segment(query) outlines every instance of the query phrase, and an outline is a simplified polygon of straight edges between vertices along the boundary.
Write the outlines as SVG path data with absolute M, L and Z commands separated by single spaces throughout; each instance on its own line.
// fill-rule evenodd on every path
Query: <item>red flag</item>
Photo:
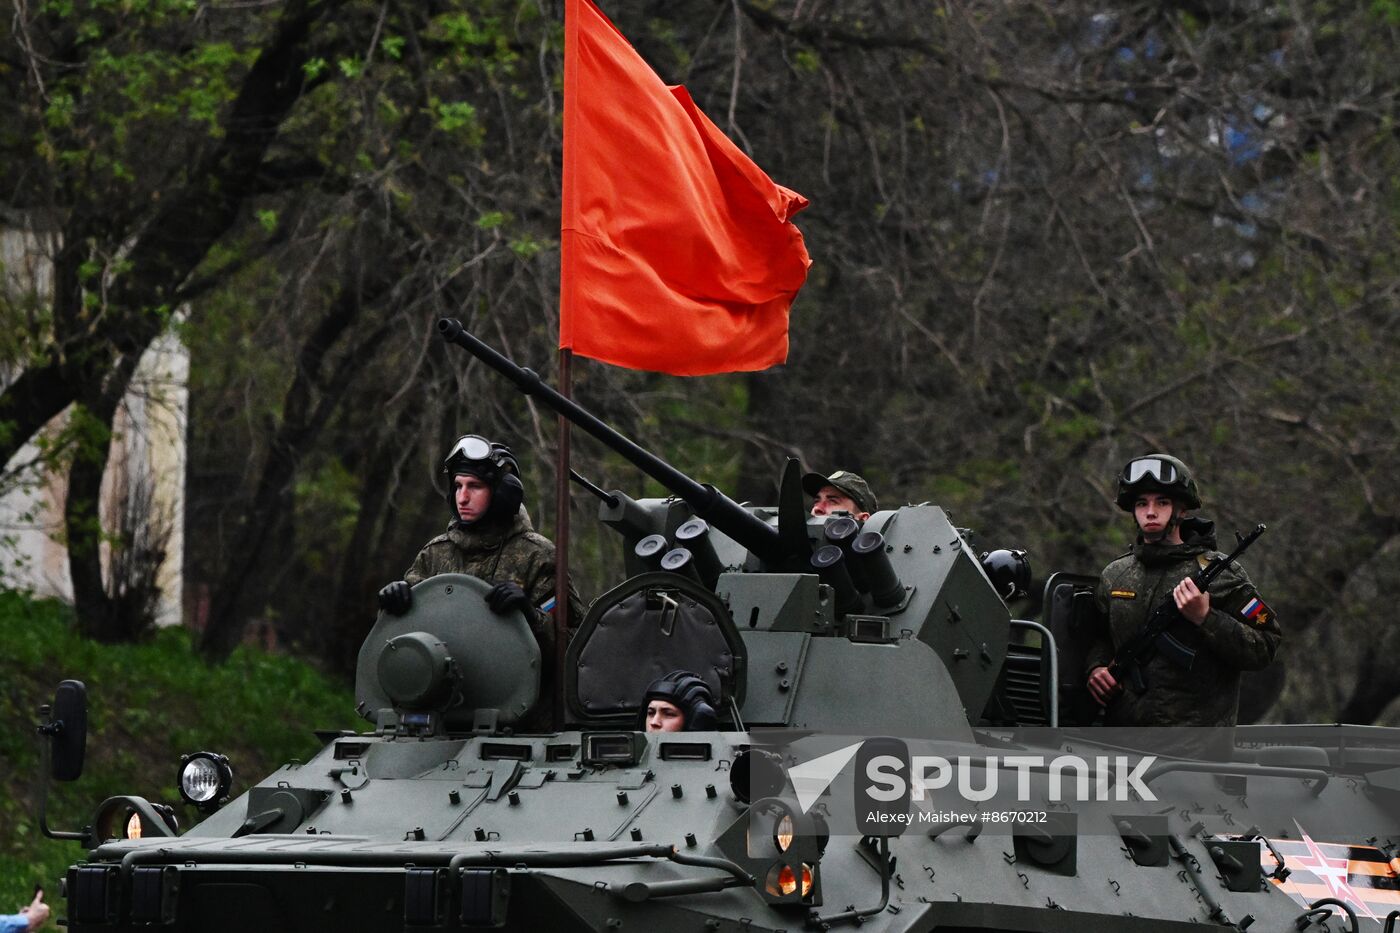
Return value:
M 700 111 L 683 87 L 667 87 L 590 0 L 566 0 L 565 27 L 564 126 L 560 348 L 616 365 L 686 375 L 763 369 L 786 360 L 788 309 L 811 266 L 801 234 L 789 219 L 809 203 L 800 195 L 773 182 Z

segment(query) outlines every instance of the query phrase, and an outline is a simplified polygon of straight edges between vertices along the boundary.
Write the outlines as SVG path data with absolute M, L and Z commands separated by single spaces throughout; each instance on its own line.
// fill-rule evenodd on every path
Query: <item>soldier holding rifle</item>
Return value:
M 1262 669 L 1273 661 L 1282 634 L 1274 612 L 1264 603 L 1242 568 L 1215 551 L 1214 523 L 1187 515 L 1201 505 L 1197 485 L 1184 463 L 1168 455 L 1154 454 L 1130 460 L 1118 478 L 1117 506 L 1133 515 L 1139 535 L 1131 551 L 1104 568 L 1094 597 L 1102 623 L 1086 659 L 1087 686 L 1093 699 L 1106 709 L 1109 725 L 1229 727 L 1236 723 L 1241 671 Z M 1192 577 L 1203 573 L 1216 574 L 1204 592 Z M 1159 633 L 1157 629 L 1167 617 L 1172 623 Z M 1176 610 L 1158 608 L 1169 599 Z M 1263 531 L 1261 526 L 1241 547 Z

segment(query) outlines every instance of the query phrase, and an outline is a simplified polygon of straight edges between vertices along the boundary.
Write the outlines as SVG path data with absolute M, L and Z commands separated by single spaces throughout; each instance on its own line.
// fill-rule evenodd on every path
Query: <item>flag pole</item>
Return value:
M 564 0 L 563 116 L 560 252 L 558 390 L 565 399 L 572 398 L 572 329 L 570 321 L 573 310 L 572 291 L 574 279 L 571 273 L 572 250 L 566 231 L 573 204 L 577 197 L 574 161 L 568 143 L 576 129 L 577 117 L 575 113 L 578 45 L 577 0 Z M 569 617 L 570 489 L 570 424 L 561 414 L 558 418 L 556 457 L 556 577 L 554 621 L 555 633 L 553 709 L 556 727 L 562 729 L 566 721 L 565 688 L 566 650 L 570 621 Z
M 556 569 L 554 623 L 554 688 L 553 705 L 556 728 L 564 728 L 566 709 L 564 700 L 566 655 L 570 620 L 569 581 L 570 523 L 570 422 L 560 414 L 558 421 L 556 456 Z M 571 374 L 572 350 L 560 347 L 558 361 L 558 381 L 560 394 L 567 399 L 571 398 Z

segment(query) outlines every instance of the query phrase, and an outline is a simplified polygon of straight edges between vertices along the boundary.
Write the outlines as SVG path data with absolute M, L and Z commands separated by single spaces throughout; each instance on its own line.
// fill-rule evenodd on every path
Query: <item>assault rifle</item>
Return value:
M 1108 668 L 1120 682 L 1128 681 L 1136 693 L 1143 693 L 1148 687 L 1143 669 L 1159 652 L 1178 667 L 1189 670 L 1192 666 L 1197 652 L 1169 634 L 1169 628 L 1184 617 L 1176 605 L 1173 594 L 1169 592 L 1150 617 L 1118 651 Z M 1209 585 L 1227 567 L 1243 554 L 1254 541 L 1264 533 L 1266 526 L 1260 522 L 1248 535 L 1242 536 L 1236 533 L 1237 546 L 1229 555 L 1213 558 L 1191 577 L 1200 591 L 1206 592 Z

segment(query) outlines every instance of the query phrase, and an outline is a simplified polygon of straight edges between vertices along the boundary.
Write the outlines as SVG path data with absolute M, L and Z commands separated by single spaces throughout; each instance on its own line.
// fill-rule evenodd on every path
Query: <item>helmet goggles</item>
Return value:
M 465 435 L 457 439 L 443 463 L 443 473 L 450 473 L 472 465 L 479 465 L 490 472 L 503 471 L 518 475 L 518 467 L 509 448 L 504 445 L 492 442 L 478 435 Z
M 1124 482 L 1132 487 L 1148 478 L 1164 486 L 1170 486 L 1181 480 L 1180 473 L 1173 464 L 1157 457 L 1145 457 L 1132 460 L 1125 466 L 1122 476 Z
M 1135 458 L 1127 463 L 1118 477 L 1116 503 L 1121 510 L 1133 512 L 1135 498 L 1145 490 L 1154 490 L 1164 492 L 1179 500 L 1185 509 L 1196 509 L 1201 507 L 1199 491 L 1188 467 L 1175 457 L 1160 452 Z
M 447 459 L 461 458 L 470 461 L 483 461 L 491 459 L 492 446 L 490 442 L 478 435 L 466 435 L 459 438 L 449 453 Z

